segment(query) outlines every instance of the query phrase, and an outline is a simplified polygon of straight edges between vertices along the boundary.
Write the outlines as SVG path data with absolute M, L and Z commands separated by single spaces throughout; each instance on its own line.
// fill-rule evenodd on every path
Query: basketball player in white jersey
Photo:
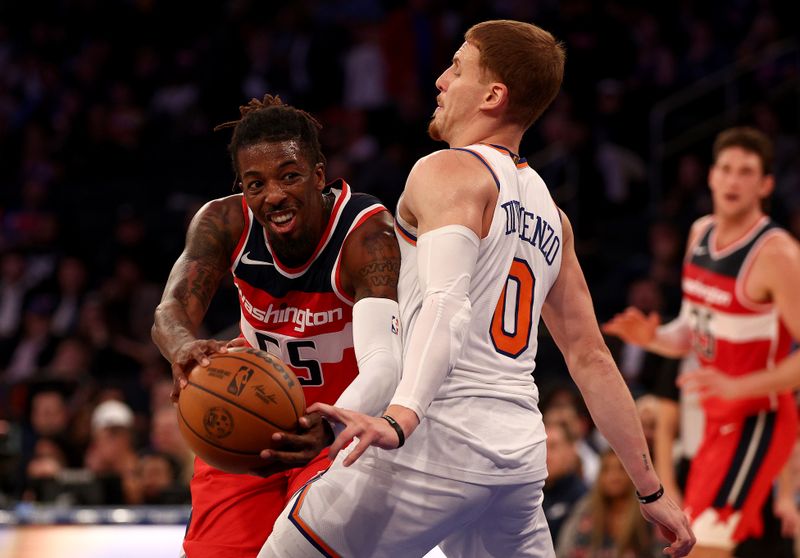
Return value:
M 313 406 L 330 420 L 346 426 L 331 448 L 333 456 L 355 436 L 359 440 L 338 454 L 330 470 L 300 490 L 282 514 L 259 556 L 266 558 L 321 556 L 372 557 L 421 556 L 438 542 L 447 556 L 554 557 L 553 546 L 541 505 L 545 468 L 545 437 L 533 378 L 539 318 L 542 314 L 590 408 L 595 421 L 620 456 L 641 497 L 643 513 L 673 541 L 665 552 L 682 557 L 692 548 L 693 537 L 683 512 L 666 496 L 653 469 L 634 403 L 600 335 L 582 272 L 576 258 L 570 224 L 554 204 L 542 179 L 517 154 L 523 134 L 558 93 L 563 74 L 564 49 L 549 33 L 531 24 L 509 21 L 489 21 L 470 28 L 450 67 L 437 79 L 437 107 L 430 126 L 430 135 L 451 145 L 420 160 L 411 172 L 395 218 L 402 258 L 398 295 L 404 331 L 403 377 L 384 416 L 377 418 L 325 405 Z

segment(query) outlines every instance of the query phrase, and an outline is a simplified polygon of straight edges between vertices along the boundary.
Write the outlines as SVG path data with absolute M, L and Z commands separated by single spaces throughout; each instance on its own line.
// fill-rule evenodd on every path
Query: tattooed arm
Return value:
M 186 385 L 186 374 L 198 363 L 205 366 L 209 363 L 207 355 L 225 350 L 226 343 L 221 341 L 196 339 L 196 334 L 222 278 L 230 270 L 230 259 L 243 230 L 244 220 L 241 208 L 241 196 L 235 195 L 207 203 L 194 217 L 188 229 L 185 248 L 173 267 L 167 282 L 162 299 L 156 310 L 154 324 L 151 330 L 152 338 L 164 357 L 171 362 L 174 382 L 171 398 L 176 401 L 180 390 Z
M 400 265 L 400 254 L 398 244 L 394 234 L 392 216 L 387 212 L 382 212 L 372 217 L 350 234 L 343 249 L 342 274 L 342 285 L 346 293 L 354 297 L 356 302 L 368 297 L 385 298 L 397 301 L 397 287 Z
M 386 211 L 371 218 L 350 235 L 345 246 L 342 269 L 342 288 L 356 300 L 353 310 L 353 343 L 359 367 L 359 374 L 341 395 L 334 406 L 318 403 L 310 407 L 309 411 L 322 413 L 333 425 L 337 435 L 329 454 L 331 458 L 355 436 L 364 436 L 366 445 L 378 428 L 389 428 L 388 436 L 397 436 L 384 419 L 376 417 L 385 411 L 400 380 L 402 361 L 401 330 L 397 300 L 397 285 L 400 267 L 400 252 L 393 230 L 392 218 Z
M 353 310 L 353 343 L 360 373 L 340 396 L 334 406 L 317 403 L 308 409 L 308 414 L 300 419 L 300 425 L 309 430 L 308 441 L 321 421 L 319 411 L 325 413 L 333 423 L 344 423 L 324 411 L 346 413 L 355 421 L 384 420 L 372 418 L 384 411 L 399 381 L 402 356 L 400 337 L 399 310 L 396 300 L 400 260 L 399 248 L 393 230 L 392 218 L 386 211 L 369 219 L 349 235 L 343 247 L 340 275 L 344 292 L 356 300 Z M 300 464 L 317 454 L 322 448 L 331 444 L 332 438 L 329 431 L 327 438 L 306 443 L 298 436 L 283 434 L 275 435 L 284 440 L 293 451 L 278 452 L 270 450 L 262 452 L 262 457 L 277 462 Z M 343 427 L 337 429 L 338 437 L 333 447 L 339 447 L 353 436 L 350 429 L 342 433 Z
M 353 344 L 359 367 L 359 375 L 341 395 L 337 401 L 336 406 L 358 411 L 366 415 L 374 416 L 384 412 L 399 381 L 402 356 L 397 288 L 400 265 L 399 249 L 392 227 L 392 219 L 388 212 L 382 212 L 367 221 L 353 232 L 345 245 L 343 255 L 343 288 L 356 299 L 353 311 Z

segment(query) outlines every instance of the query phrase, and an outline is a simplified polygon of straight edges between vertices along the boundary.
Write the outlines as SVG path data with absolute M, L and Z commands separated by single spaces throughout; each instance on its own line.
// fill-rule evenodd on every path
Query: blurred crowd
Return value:
M 650 188 L 649 117 L 653 104 L 730 65 L 759 58 L 764 51 L 795 37 L 800 6 L 787 2 L 752 0 L 668 3 L 645 6 L 633 1 L 550 0 L 530 1 L 376 0 L 302 1 L 280 4 L 243 0 L 216 3 L 140 0 L 64 0 L 39 3 L 10 2 L 0 5 L 0 315 L 0 496 L 7 505 L 20 500 L 115 504 L 186 502 L 191 456 L 180 438 L 169 398 L 170 370 L 148 338 L 152 315 L 170 266 L 181 250 L 186 223 L 203 202 L 232 192 L 226 133 L 212 133 L 213 125 L 238 117 L 238 106 L 269 91 L 317 116 L 325 126 L 322 136 L 329 178 L 344 177 L 355 189 L 377 195 L 393 210 L 409 168 L 418 157 L 438 147 L 424 133 L 435 102 L 435 82 L 472 23 L 493 17 L 534 21 L 565 42 L 569 58 L 563 92 L 526 137 L 522 150 L 575 224 L 577 245 L 601 321 L 628 304 L 669 317 L 678 311 L 682 254 L 689 223 L 711 209 L 705 181 L 714 128 L 678 155 L 664 161 L 660 189 Z M 777 143 L 775 218 L 800 237 L 800 107 L 796 104 L 800 63 L 765 65 L 744 86 L 749 92 L 735 118 L 765 130 Z M 591 424 L 577 403 L 561 403 L 548 410 L 568 415 L 550 435 L 549 445 L 576 444 L 585 457 L 582 482 L 594 491 L 575 513 L 591 516 L 600 489 L 613 493 L 621 484 L 618 461 L 593 439 Z M 635 396 L 657 393 L 665 363 L 612 340 L 612 350 Z M 232 283 L 225 283 L 211 306 L 203 335 L 234 336 L 239 311 Z M 544 392 L 571 394 L 563 362 L 543 331 L 536 377 Z M 630 486 L 616 513 L 631 544 L 648 545 L 630 514 Z M 576 539 L 598 540 L 581 519 L 561 517 Z M 688 107 L 672 127 L 703 119 L 707 106 Z M 576 482 L 563 489 L 581 495 Z

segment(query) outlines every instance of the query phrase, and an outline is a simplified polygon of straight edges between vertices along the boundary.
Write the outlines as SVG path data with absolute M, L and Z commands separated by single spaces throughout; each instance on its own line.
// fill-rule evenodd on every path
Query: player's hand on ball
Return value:
M 369 446 L 375 446 L 384 449 L 396 449 L 399 442 L 396 432 L 385 419 L 373 417 L 360 413 L 320 403 L 316 403 L 309 407 L 309 411 L 318 412 L 328 420 L 345 426 L 344 430 L 339 434 L 331 445 L 329 453 L 330 459 L 334 460 L 339 451 L 348 445 L 355 438 L 359 438 L 356 446 L 345 459 L 343 465 L 349 466 L 357 460 Z
M 234 341 L 228 342 L 213 340 L 196 339 L 185 343 L 179 348 L 174 357 L 171 367 L 173 379 L 173 387 L 169 397 L 173 403 L 177 402 L 181 390 L 185 388 L 188 383 L 188 374 L 195 366 L 199 365 L 204 367 L 210 364 L 209 356 L 216 353 L 225 353 Z
M 272 435 L 272 439 L 275 444 L 274 448 L 264 450 L 259 454 L 264 462 L 264 466 L 252 470 L 251 473 L 259 476 L 267 476 L 281 471 L 306 465 L 320 453 L 324 448 L 329 446 L 333 438 L 333 433 L 330 427 L 319 413 L 311 413 L 299 418 L 299 427 L 296 433 L 277 432 Z

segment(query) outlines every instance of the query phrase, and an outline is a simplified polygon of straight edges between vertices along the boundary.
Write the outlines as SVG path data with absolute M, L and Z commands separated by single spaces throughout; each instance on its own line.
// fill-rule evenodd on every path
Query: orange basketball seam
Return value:
M 178 413 L 184 424 L 191 432 L 205 443 L 216 448 L 233 454 L 245 456 L 256 456 L 260 455 L 260 451 L 256 452 L 239 451 L 220 445 L 207 437 L 193 427 L 192 426 L 179 408 Z
M 287 431 L 286 427 L 277 424 L 260 415 L 254 411 L 226 397 L 219 393 L 191 381 L 189 381 L 188 385 L 192 386 L 199 390 L 209 394 L 233 406 L 242 411 L 247 413 L 260 420 L 282 431 Z
M 294 399 L 289 391 L 284 386 L 281 381 L 275 378 L 268 369 L 247 359 L 236 356 L 235 354 L 228 353 L 221 356 L 223 357 L 230 358 L 246 362 L 265 373 L 267 375 L 273 380 L 289 399 L 292 403 L 292 407 L 295 413 L 295 421 L 299 420 L 300 416 L 294 406 Z M 299 379 L 295 378 L 295 381 L 297 381 L 299 386 Z M 265 353 L 266 354 L 272 358 L 272 355 Z M 281 366 L 285 365 L 281 361 Z M 300 395 L 304 394 L 301 390 Z

